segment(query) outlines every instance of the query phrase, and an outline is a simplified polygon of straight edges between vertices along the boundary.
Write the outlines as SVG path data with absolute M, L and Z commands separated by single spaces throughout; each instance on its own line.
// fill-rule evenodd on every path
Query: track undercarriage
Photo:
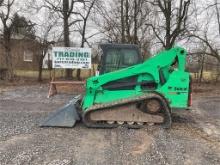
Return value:
M 123 99 L 113 103 L 103 104 L 97 104 L 93 106 L 85 112 L 82 116 L 84 123 L 89 127 L 108 128 L 112 128 L 117 127 L 121 125 L 131 128 L 140 128 L 147 124 L 151 125 L 154 124 L 160 124 L 165 128 L 169 128 L 171 124 L 171 120 L 170 109 L 165 100 L 160 95 L 154 94 L 148 94 L 141 96 L 127 99 Z

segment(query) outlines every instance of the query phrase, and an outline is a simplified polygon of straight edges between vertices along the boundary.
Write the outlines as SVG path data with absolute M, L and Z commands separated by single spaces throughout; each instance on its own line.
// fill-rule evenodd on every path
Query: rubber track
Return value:
M 101 123 L 93 122 L 89 121 L 89 114 L 95 111 L 104 110 L 104 109 L 120 105 L 125 105 L 129 103 L 137 103 L 146 99 L 156 98 L 160 99 L 163 105 L 163 107 L 165 118 L 165 122 L 161 124 L 160 125 L 164 128 L 170 128 L 171 126 L 172 121 L 171 116 L 171 111 L 169 106 L 165 99 L 160 95 L 156 93 L 149 93 L 140 96 L 124 99 L 119 100 L 111 103 L 101 104 L 97 104 L 88 109 L 82 116 L 83 121 L 87 127 L 100 128 L 115 128 L 122 125 L 116 124 L 111 124 L 105 123 L 107 122 Z M 144 126 L 142 125 L 133 125 L 123 124 L 123 126 L 125 126 L 129 128 L 141 128 Z

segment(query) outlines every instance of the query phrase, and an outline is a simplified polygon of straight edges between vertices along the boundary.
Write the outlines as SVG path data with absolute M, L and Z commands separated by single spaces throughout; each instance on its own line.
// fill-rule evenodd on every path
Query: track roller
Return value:
M 126 122 L 123 121 L 117 121 L 117 124 L 122 125 Z
M 132 121 L 127 122 L 128 125 L 132 125 L 136 122 Z
M 114 121 L 107 121 L 108 124 L 114 124 L 116 122 Z
M 138 125 L 144 125 L 144 122 L 137 122 Z
M 153 126 L 155 124 L 153 123 L 146 123 L 150 126 Z

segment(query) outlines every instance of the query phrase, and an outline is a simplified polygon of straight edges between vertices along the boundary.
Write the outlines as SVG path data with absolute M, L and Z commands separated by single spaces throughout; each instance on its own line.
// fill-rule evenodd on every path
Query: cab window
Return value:
M 105 73 L 110 72 L 124 68 L 134 65 L 138 63 L 139 63 L 139 56 L 137 51 L 136 50 L 126 49 L 112 49 L 107 51 L 105 63 L 106 64 Z

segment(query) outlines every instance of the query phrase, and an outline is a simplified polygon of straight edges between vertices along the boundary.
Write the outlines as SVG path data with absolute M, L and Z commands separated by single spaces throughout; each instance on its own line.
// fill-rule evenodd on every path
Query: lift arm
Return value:
M 151 82 L 156 84 L 157 88 L 162 87 L 166 78 L 167 80 L 171 73 L 170 72 L 171 66 L 178 62 L 178 68 L 177 68 L 180 72 L 184 72 L 185 68 L 185 64 L 186 52 L 184 48 L 176 47 L 169 50 L 164 51 L 152 57 L 146 61 L 140 64 L 116 71 L 108 73 L 102 75 L 89 78 L 86 83 L 86 95 L 83 102 L 83 109 L 86 109 L 95 103 L 108 102 L 114 101 L 114 99 L 107 97 L 109 93 L 112 97 L 114 96 L 116 100 L 126 97 L 130 97 L 137 94 L 142 91 L 140 86 L 144 83 Z M 113 91 L 105 88 L 105 85 L 113 84 L 117 84 L 117 81 L 128 78 L 132 78 L 133 77 L 137 80 L 133 82 L 125 82 L 125 86 L 130 83 L 133 88 L 124 88 L 128 90 L 119 90 L 122 88 L 116 89 Z M 106 97 L 102 97 L 105 95 L 106 93 Z

